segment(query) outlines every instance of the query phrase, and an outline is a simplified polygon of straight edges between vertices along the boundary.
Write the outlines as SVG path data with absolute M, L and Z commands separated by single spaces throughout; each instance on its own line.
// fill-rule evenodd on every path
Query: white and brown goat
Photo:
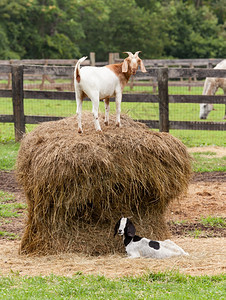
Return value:
M 120 120 L 121 106 L 122 94 L 123 90 L 129 79 L 131 75 L 135 75 L 139 65 L 142 72 L 147 72 L 142 61 L 138 55 L 140 51 L 137 51 L 134 55 L 130 52 L 125 52 L 129 56 L 121 63 L 117 64 L 113 64 L 107 65 L 103 67 L 91 67 L 91 66 L 80 68 L 80 64 L 88 57 L 81 57 L 76 64 L 74 74 L 75 91 L 76 95 L 77 108 L 78 128 L 78 132 L 82 134 L 82 124 L 81 120 L 82 116 L 82 105 L 83 99 L 86 95 L 92 102 L 92 110 L 94 118 L 94 122 L 96 131 L 101 131 L 98 117 L 99 101 L 100 99 L 104 99 L 105 103 L 105 125 L 109 125 L 109 111 L 110 109 L 109 104 L 110 98 L 115 96 L 116 108 L 116 126 L 120 127 Z

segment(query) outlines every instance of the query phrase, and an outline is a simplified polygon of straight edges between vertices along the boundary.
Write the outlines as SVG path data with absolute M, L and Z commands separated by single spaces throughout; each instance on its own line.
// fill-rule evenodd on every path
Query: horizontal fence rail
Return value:
M 171 129 L 213 130 L 226 130 L 226 122 L 205 122 L 173 121 L 169 120 L 169 103 L 206 103 L 213 104 L 217 103 L 226 104 L 226 96 L 168 95 L 168 91 L 169 79 L 195 77 L 200 78 L 213 77 L 226 78 L 226 70 L 199 68 L 148 68 L 147 73 L 137 72 L 135 79 L 141 78 L 149 80 L 150 77 L 154 77 L 158 86 L 158 95 L 144 94 L 130 94 L 132 93 L 123 94 L 123 102 L 155 103 L 159 103 L 159 120 L 137 120 L 146 124 L 152 128 L 157 128 L 161 131 L 167 132 Z M 29 99 L 70 100 L 75 101 L 75 92 L 46 91 L 23 90 L 23 76 L 28 74 L 33 75 L 45 75 L 66 76 L 73 76 L 74 67 L 68 66 L 52 66 L 30 65 L 0 65 L 0 73 L 8 73 L 12 74 L 12 89 L 0 90 L 0 97 L 9 98 L 13 98 L 13 115 L 0 115 L 0 122 L 14 123 L 16 140 L 20 140 L 25 130 L 25 124 L 36 124 L 42 122 L 58 120 L 64 117 L 48 116 L 28 116 L 24 115 L 23 99 Z M 112 97 L 109 101 L 115 101 Z
M 212 69 L 196 68 L 190 69 L 192 68 L 184 68 L 186 69 L 178 68 L 169 68 L 168 71 L 168 78 L 170 79 L 181 78 L 188 78 L 193 77 L 202 78 L 211 77 L 226 78 L 226 70 L 218 69 Z M 139 70 L 136 74 L 136 77 L 141 77 L 145 79 L 145 77 L 157 77 L 158 75 L 158 70 L 162 68 L 149 68 L 151 69 L 147 69 L 147 73 L 143 73 Z
M 0 66 L 3 65 L 13 65 L 17 64 L 24 65 L 74 65 L 76 64 L 78 60 L 76 59 L 31 59 L 17 60 L 11 59 L 13 60 L 0 60 Z M 87 58 L 83 65 L 90 65 L 90 60 L 88 59 Z
M 211 66 L 216 64 L 223 60 L 223 58 L 213 59 L 208 59 L 143 59 L 143 63 L 147 66 L 176 66 L 174 65 L 183 66 Z M 78 59 L 24 59 L 22 60 L 13 59 L 9 60 L 0 60 L 0 65 L 20 64 L 25 65 L 34 65 L 32 64 L 39 65 L 75 65 Z M 95 53 L 91 51 L 90 55 L 90 59 L 86 59 L 85 64 L 105 65 L 108 63 L 116 63 L 124 60 L 119 58 L 119 53 L 109 53 L 108 61 L 102 62 L 95 62 Z
M 200 78 L 213 77 L 226 78 L 226 70 L 222 69 L 214 69 L 196 68 L 190 69 L 192 68 L 169 68 L 168 78 L 172 79 L 181 77 L 186 78 L 195 77 Z M 23 71 L 25 75 L 33 74 L 38 75 L 44 75 L 69 76 L 73 76 L 74 71 L 74 67 L 66 66 L 40 66 L 34 65 L 28 66 L 23 66 Z M 150 77 L 158 77 L 158 72 L 160 68 L 151 68 L 147 70 L 147 74 L 140 71 L 137 71 L 135 78 L 140 77 L 144 79 Z M 12 73 L 12 65 L 0 65 L 0 73 Z
M 226 104 L 226 96 L 216 95 L 218 96 L 196 95 L 169 95 L 169 103 L 196 103 L 201 104 L 199 103 L 216 104 L 220 103 L 222 104 Z M 24 98 L 27 99 L 33 99 L 33 100 L 37 99 L 58 100 L 68 100 L 75 101 L 75 92 L 66 92 L 44 91 L 24 91 Z M 129 102 L 152 103 L 159 103 L 159 95 L 144 94 L 139 94 L 123 93 L 123 102 Z M 12 90 L 0 90 L 0 97 L 8 98 L 12 98 Z M 110 98 L 110 102 L 115 102 L 114 98 Z M 88 98 L 85 98 L 84 101 L 88 101 Z
M 224 59 L 144 59 L 143 61 L 145 65 L 153 66 L 165 66 L 163 67 L 170 66 L 176 66 L 174 65 L 183 66 L 189 66 L 187 67 L 194 66 L 192 67 L 199 66 L 210 66 L 218 64 L 219 62 L 223 60 Z

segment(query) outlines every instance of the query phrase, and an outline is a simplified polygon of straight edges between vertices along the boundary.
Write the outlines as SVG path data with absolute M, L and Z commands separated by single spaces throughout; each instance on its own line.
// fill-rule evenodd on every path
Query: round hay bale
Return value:
M 93 124 L 93 116 L 89 113 L 83 113 L 83 119 L 84 133 L 78 135 L 76 117 L 70 117 L 59 121 L 44 123 L 28 134 L 22 140 L 17 160 L 17 177 L 25 192 L 28 208 L 27 224 L 22 238 L 20 253 L 46 254 L 64 251 L 81 251 L 92 255 L 111 253 L 119 250 L 124 251 L 122 241 L 113 237 L 113 229 L 116 222 L 121 216 L 132 217 L 139 233 L 154 239 L 164 239 L 169 236 L 164 215 L 169 203 L 186 191 L 191 173 L 191 160 L 185 146 L 177 139 L 169 134 L 153 132 L 144 125 L 135 122 L 127 116 L 122 116 L 122 128 L 115 128 L 115 116 L 110 117 L 110 126 L 104 127 L 103 116 L 100 116 L 103 133 L 96 133 Z

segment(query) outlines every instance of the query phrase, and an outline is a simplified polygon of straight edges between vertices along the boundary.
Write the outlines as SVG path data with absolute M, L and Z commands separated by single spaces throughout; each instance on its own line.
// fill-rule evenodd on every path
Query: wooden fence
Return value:
M 64 76 L 60 79 L 67 79 L 68 82 L 61 83 L 54 81 L 59 77 L 56 75 L 51 75 L 42 74 L 44 75 L 32 74 L 25 74 L 24 78 L 33 81 L 41 80 L 41 83 L 34 83 L 32 82 L 24 84 L 24 88 L 32 90 L 35 89 L 45 90 L 72 91 L 74 90 L 73 77 Z M 171 60 L 163 59 L 144 59 L 143 61 L 146 68 L 151 67 L 157 68 L 160 67 L 173 67 L 184 68 L 182 67 L 191 68 L 200 67 L 211 68 L 221 61 L 223 59 L 175 59 Z M 23 60 L 0 60 L 0 65 L 11 65 L 20 64 L 25 65 L 62 66 L 75 66 L 77 59 L 25 59 Z M 128 84 L 129 85 L 131 92 L 135 86 L 143 87 L 148 86 L 153 86 L 153 93 L 156 93 L 158 84 L 156 77 L 141 77 L 137 78 L 132 76 Z M 95 53 L 91 52 L 88 59 L 82 65 L 102 66 L 113 63 L 117 63 L 123 61 L 119 57 L 119 53 L 109 53 L 108 61 L 102 62 L 96 62 L 95 57 Z M 181 76 L 180 81 L 169 81 L 168 86 L 180 86 L 187 87 L 190 92 L 192 87 L 198 87 L 202 86 L 202 82 L 198 81 L 196 77 L 190 77 L 185 82 Z M 0 74 L 0 79 L 7 79 L 7 83 L 0 83 L 0 89 L 11 89 L 11 73 L 7 74 Z
M 158 95 L 144 94 L 123 94 L 123 102 L 159 103 L 159 120 L 137 120 L 144 123 L 153 128 L 159 128 L 159 130 L 168 132 L 171 129 L 215 130 L 226 130 L 226 122 L 195 122 L 173 121 L 169 121 L 169 103 L 207 103 L 212 104 L 217 103 L 226 104 L 226 96 L 169 95 L 168 94 L 168 79 L 195 77 L 197 78 L 216 77 L 222 77 L 226 78 L 226 70 L 198 68 L 148 68 L 145 76 L 157 78 L 158 86 Z M 69 100 L 75 100 L 74 92 L 37 91 L 29 91 L 23 89 L 23 78 L 24 74 L 30 74 L 66 76 L 73 76 L 74 67 L 64 66 L 16 65 L 0 65 L 0 73 L 12 73 L 12 89 L 6 90 L 0 90 L 0 97 L 12 98 L 13 104 L 13 115 L 0 115 L 0 122 L 14 123 L 16 141 L 19 141 L 25 131 L 25 124 L 36 124 L 42 122 L 61 119 L 63 117 L 47 116 L 28 116 L 24 115 L 24 106 L 23 102 L 25 98 L 34 99 L 46 99 Z M 135 78 L 143 77 L 144 73 L 138 71 Z
M 199 67 L 203 66 L 204 67 L 211 68 L 218 63 L 224 59 L 217 58 L 219 59 L 143 59 L 145 66 L 156 67 L 154 68 L 161 67 L 176 67 L 176 66 L 180 68 L 185 67 Z M 12 59 L 10 60 L 0 60 L 0 65 L 12 65 L 16 64 L 29 65 L 57 65 L 70 66 L 74 66 L 78 59 L 26 59 L 20 60 Z M 108 61 L 102 62 L 96 62 L 95 57 L 95 53 L 91 51 L 90 55 L 90 59 L 87 59 L 82 65 L 87 65 L 98 66 L 105 65 L 108 63 L 117 63 L 123 61 L 119 57 L 119 53 L 109 53 Z

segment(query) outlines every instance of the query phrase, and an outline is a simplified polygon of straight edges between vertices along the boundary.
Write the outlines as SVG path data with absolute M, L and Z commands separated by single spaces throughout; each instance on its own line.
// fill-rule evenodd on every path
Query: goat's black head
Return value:
M 114 231 L 114 237 L 117 234 L 121 235 L 125 235 L 130 237 L 134 237 L 135 235 L 135 231 L 136 231 L 134 226 L 130 219 L 126 218 L 122 218 L 116 223 Z

